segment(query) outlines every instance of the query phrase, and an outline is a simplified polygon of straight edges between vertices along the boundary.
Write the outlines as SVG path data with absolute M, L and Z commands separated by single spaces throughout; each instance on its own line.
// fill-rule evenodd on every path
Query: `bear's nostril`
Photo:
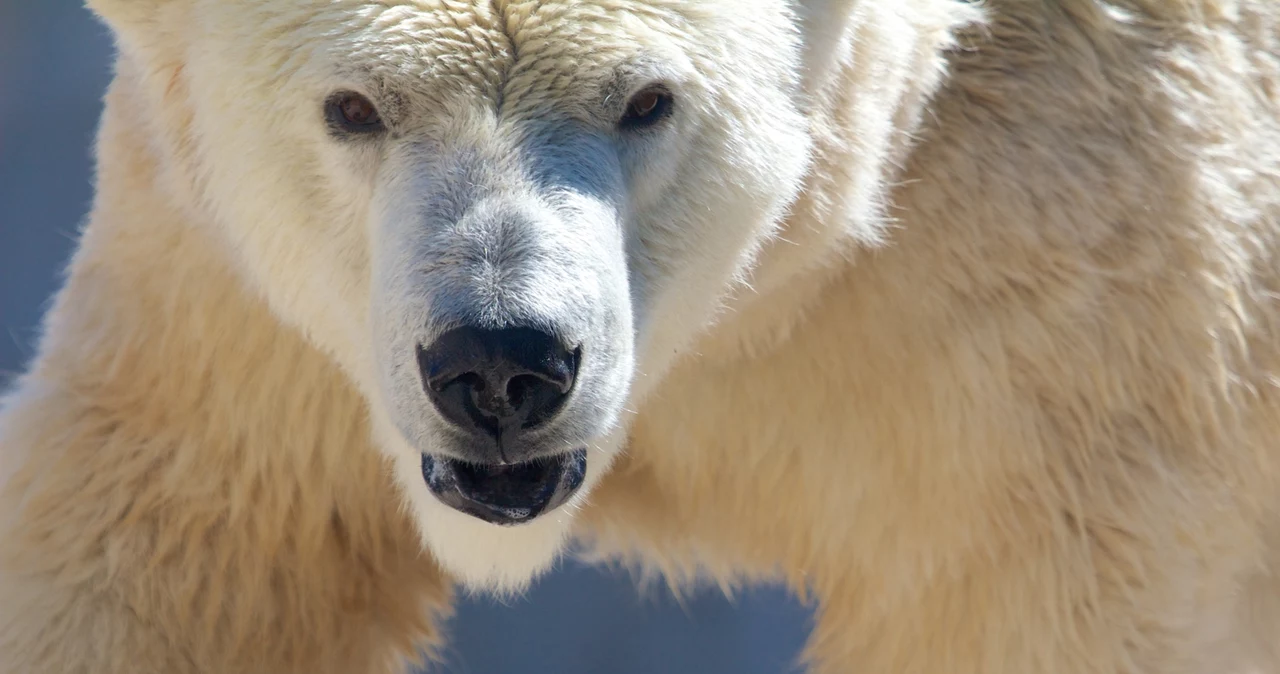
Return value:
M 521 428 L 532 428 L 546 421 L 558 408 L 557 402 L 563 398 L 568 389 L 562 384 L 534 375 L 518 375 L 509 380 L 506 387 L 508 401 L 513 408 L 529 410 L 521 424 Z
M 507 381 L 506 390 L 507 397 L 513 407 L 519 407 L 524 403 L 528 392 L 543 383 L 532 375 L 519 375 Z
M 463 385 L 471 388 L 477 393 L 483 393 L 486 389 L 486 384 L 484 378 L 475 373 L 467 373 L 455 380 Z

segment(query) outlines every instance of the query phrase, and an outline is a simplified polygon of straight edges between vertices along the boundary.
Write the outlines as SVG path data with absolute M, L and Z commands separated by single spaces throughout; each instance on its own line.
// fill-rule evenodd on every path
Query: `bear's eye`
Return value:
M 655 87 L 640 92 L 631 98 L 619 123 L 619 127 L 625 130 L 639 130 L 654 126 L 669 117 L 674 107 L 674 97 L 665 88 Z
M 350 134 L 368 134 L 383 131 L 385 128 L 375 105 L 365 97 L 355 92 L 343 91 L 331 95 L 326 102 L 325 107 L 326 119 L 334 131 Z

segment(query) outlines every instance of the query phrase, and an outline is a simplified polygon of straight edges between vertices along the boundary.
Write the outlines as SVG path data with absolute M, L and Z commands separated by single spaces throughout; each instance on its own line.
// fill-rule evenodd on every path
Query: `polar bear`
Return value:
M 1280 665 L 1280 87 L 1280 5 L 1266 0 L 609 0 L 88 0 L 116 33 L 119 55 L 98 138 L 97 198 L 32 363 L 3 403 L 0 431 L 0 674 L 396 672 L 437 642 L 453 586 L 516 593 L 578 541 L 590 555 L 662 571 L 672 582 L 784 579 L 820 607 L 808 658 L 817 672 L 1278 673 Z

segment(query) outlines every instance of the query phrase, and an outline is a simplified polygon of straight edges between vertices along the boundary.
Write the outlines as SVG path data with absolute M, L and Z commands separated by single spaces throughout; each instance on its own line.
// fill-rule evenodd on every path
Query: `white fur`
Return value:
M 99 195 L 35 360 L 0 412 L 0 674 L 102 671 L 302 674 L 403 671 L 403 656 L 434 643 L 452 579 L 478 591 L 514 592 L 553 564 L 571 539 L 681 578 L 784 578 L 821 609 L 810 653 L 821 672 L 1270 674 L 1277 671 L 1280 383 L 1280 6 L 1270 0 L 792 0 L 90 0 L 118 36 L 121 50 L 99 137 Z M 413 349 L 460 323 L 528 323 L 584 346 L 581 378 L 559 422 L 528 437 L 544 449 L 591 448 L 585 487 L 566 505 L 521 528 L 497 528 L 442 507 L 423 485 L 421 454 L 466 457 L 466 448 L 425 399 Z M 390 133 L 365 140 L 336 137 L 322 115 L 326 96 L 355 89 L 378 103 Z M 630 94 L 657 80 L 676 93 L 676 114 L 653 132 L 630 137 L 614 128 Z

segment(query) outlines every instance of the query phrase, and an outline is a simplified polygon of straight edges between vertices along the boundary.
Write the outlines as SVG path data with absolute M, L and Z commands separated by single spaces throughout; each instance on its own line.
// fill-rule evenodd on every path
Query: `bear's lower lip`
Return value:
M 513 465 L 479 465 L 426 454 L 422 455 L 422 472 L 428 488 L 436 498 L 449 507 L 487 522 L 507 526 L 525 523 L 564 504 L 582 486 L 586 471 L 587 453 L 584 449 Z

